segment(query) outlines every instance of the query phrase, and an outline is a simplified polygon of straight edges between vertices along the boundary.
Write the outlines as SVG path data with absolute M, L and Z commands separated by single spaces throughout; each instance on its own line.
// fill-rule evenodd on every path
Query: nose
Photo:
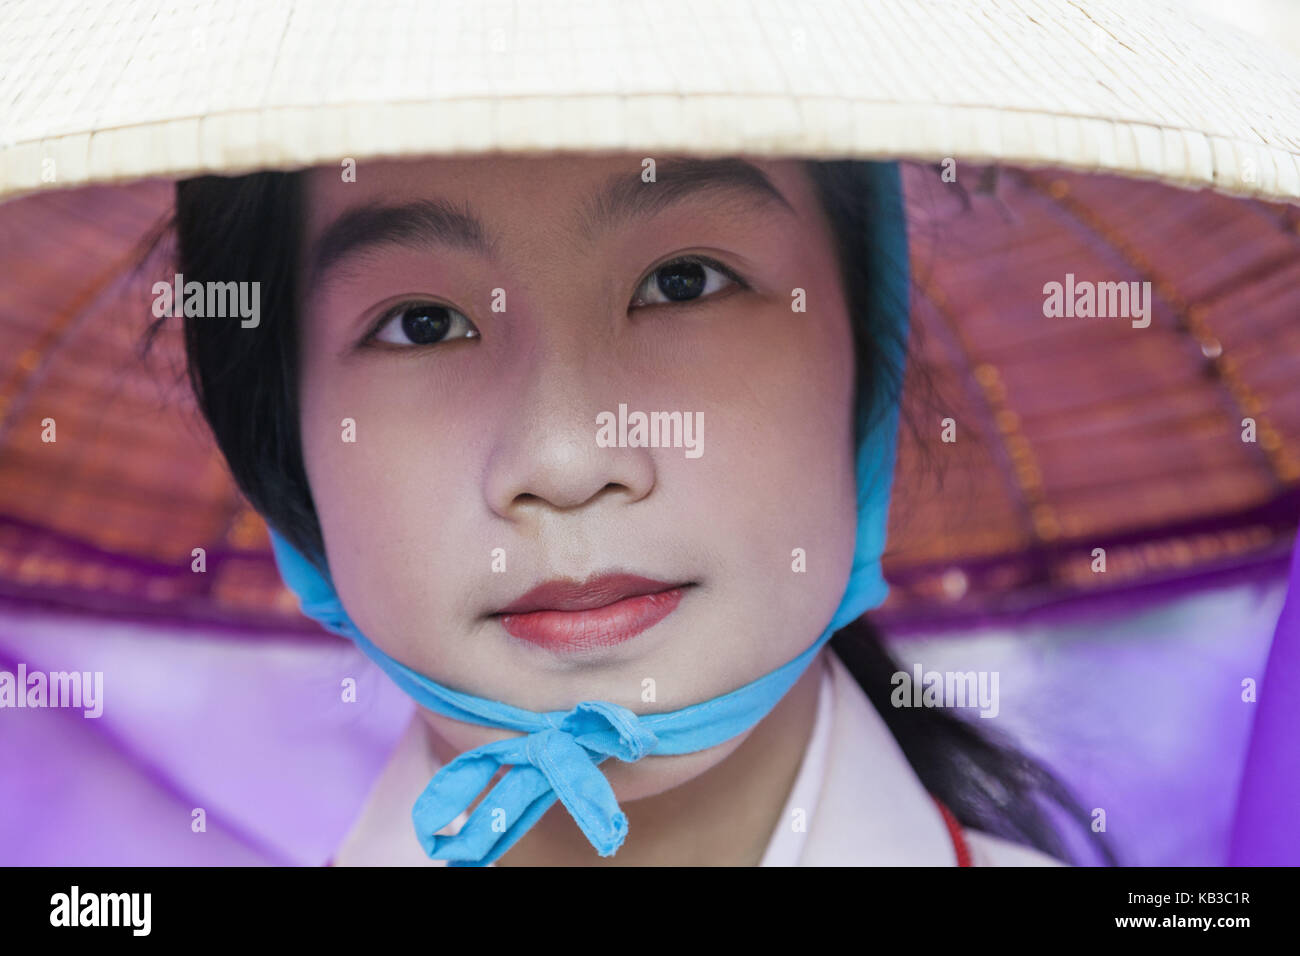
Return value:
M 494 442 L 486 473 L 484 493 L 491 510 L 507 520 L 518 521 L 546 511 L 569 511 L 608 500 L 630 504 L 649 496 L 657 478 L 651 450 L 645 447 L 600 447 L 597 443 L 597 415 L 629 400 L 626 374 L 620 373 L 619 364 L 599 353 L 600 343 L 572 341 L 546 343 L 534 353 L 540 356 L 517 382 L 515 400 L 507 404 L 513 411 Z

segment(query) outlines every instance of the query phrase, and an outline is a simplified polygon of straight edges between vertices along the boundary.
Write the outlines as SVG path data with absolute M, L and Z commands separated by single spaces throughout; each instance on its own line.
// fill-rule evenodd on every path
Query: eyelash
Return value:
M 464 314 L 449 306 L 427 300 L 407 300 L 385 311 L 362 341 L 360 345 L 409 349 L 438 346 L 454 340 L 446 338 L 422 346 L 418 343 L 403 344 L 383 342 L 378 337 L 386 328 L 415 306 L 433 306 L 444 309 L 453 316 L 452 323 L 457 316 L 470 326 L 470 330 L 462 339 L 478 338 L 481 334 Z M 633 293 L 633 301 L 642 298 L 641 291 L 655 276 L 658 272 L 671 266 L 687 263 L 693 263 L 718 272 L 741 290 L 748 290 L 752 287 L 735 271 L 713 258 L 696 254 L 687 254 L 670 259 L 653 267 L 637 284 Z M 689 307 L 718 297 L 723 293 L 716 291 L 690 300 L 644 303 L 634 308 L 647 308 L 667 306 Z

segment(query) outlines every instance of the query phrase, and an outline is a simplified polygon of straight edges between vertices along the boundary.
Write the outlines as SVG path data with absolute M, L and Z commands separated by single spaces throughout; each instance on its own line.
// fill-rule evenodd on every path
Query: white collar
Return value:
M 955 866 L 957 853 L 941 813 L 915 773 L 894 736 L 850 672 L 833 651 L 826 655 L 832 679 L 834 707 L 821 794 L 816 813 L 811 816 L 806 842 L 799 866 L 858 866 L 897 865 Z
M 828 650 L 817 655 L 811 666 L 821 672 L 814 725 L 795 779 L 775 828 L 759 865 L 765 867 L 798 865 L 806 844 L 807 826 L 816 813 L 825 777 L 834 713 L 834 690 L 832 674 L 826 659 L 831 656 Z

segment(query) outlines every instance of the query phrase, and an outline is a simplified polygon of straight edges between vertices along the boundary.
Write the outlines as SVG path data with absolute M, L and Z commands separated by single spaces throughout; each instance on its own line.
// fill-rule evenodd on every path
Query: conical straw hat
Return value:
M 637 150 L 664 153 L 945 158 L 1104 171 L 1261 197 L 1300 198 L 1300 69 L 1294 59 L 1221 24 L 1188 17 L 1184 7 L 1151 0 L 910 0 L 755 4 L 717 0 L 662 0 L 656 3 L 450 0 L 420 3 L 269 0 L 244 4 L 98 1 L 53 12 L 47 0 L 10 0 L 0 11 L 0 197 L 60 186 L 374 158 L 453 153 Z

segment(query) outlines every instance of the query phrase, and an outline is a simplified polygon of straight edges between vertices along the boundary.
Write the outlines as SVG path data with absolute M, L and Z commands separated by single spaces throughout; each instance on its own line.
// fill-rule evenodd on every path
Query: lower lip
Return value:
M 685 592 L 683 586 L 652 594 L 630 597 L 603 607 L 581 611 L 546 610 L 519 614 L 500 615 L 499 620 L 506 631 L 514 637 L 554 651 L 575 651 L 613 646 L 624 642 L 653 626 L 675 610 Z

